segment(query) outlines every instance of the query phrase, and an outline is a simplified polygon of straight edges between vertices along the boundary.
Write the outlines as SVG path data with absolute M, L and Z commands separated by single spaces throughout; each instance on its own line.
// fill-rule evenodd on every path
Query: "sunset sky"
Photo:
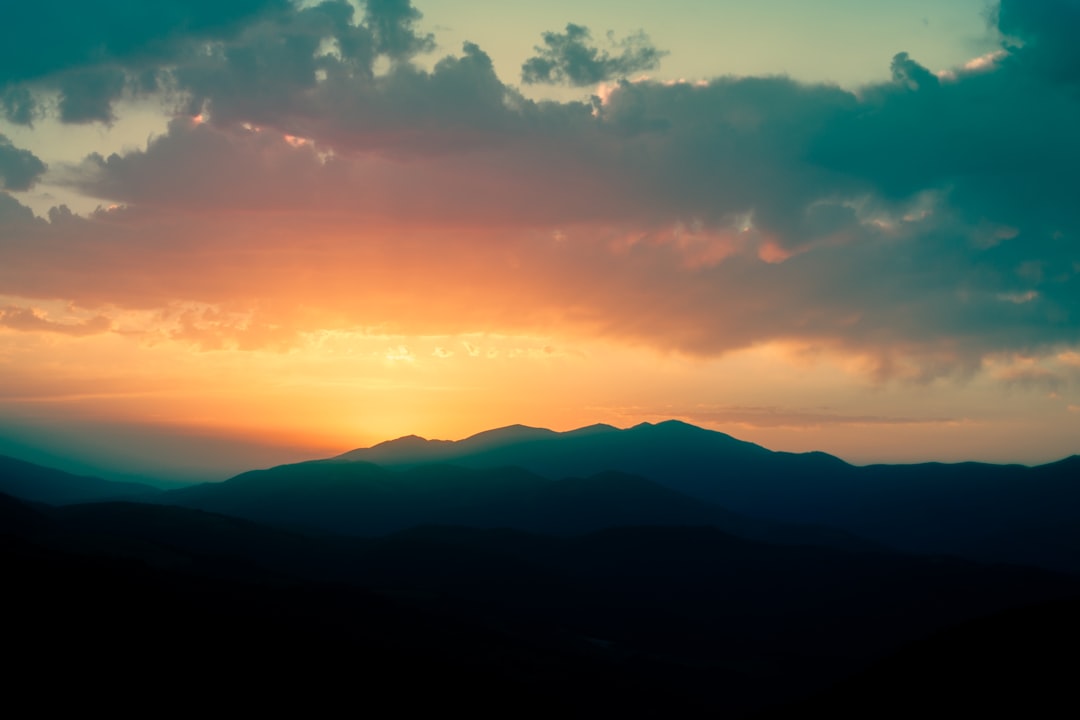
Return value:
M 0 452 L 80 470 L 179 479 L 221 479 L 241 469 L 337 453 L 406 434 L 452 439 L 513 422 L 565 430 L 601 421 L 621 427 L 675 417 L 784 451 L 825 450 L 853 462 L 945 460 L 1045 463 L 1080 449 L 1080 0 L 821 0 L 584 0 L 537 3 L 487 0 L 231 1 L 41 0 L 10 4 L 0 18 Z

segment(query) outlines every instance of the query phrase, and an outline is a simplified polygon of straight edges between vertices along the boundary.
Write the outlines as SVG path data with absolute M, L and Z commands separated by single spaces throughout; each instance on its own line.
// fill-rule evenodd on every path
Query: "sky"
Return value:
M 11 3 L 0 26 L 0 453 L 107 476 L 202 480 L 286 461 L 330 455 L 407 434 L 452 440 L 513 422 L 564 430 L 599 422 L 624 427 L 676 417 L 782 451 L 826 450 L 854 463 L 975 460 L 1037 464 L 1080 452 L 1080 108 L 1080 1 L 721 0 L 496 2 L 492 0 L 330 0 L 326 2 L 165 0 L 136 8 L 126 1 Z

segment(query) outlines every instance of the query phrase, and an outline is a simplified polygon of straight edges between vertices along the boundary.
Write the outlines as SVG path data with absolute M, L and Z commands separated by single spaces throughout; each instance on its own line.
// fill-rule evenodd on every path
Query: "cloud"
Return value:
M 111 122 L 114 118 L 112 111 L 112 104 L 122 96 L 128 78 L 123 72 L 115 68 L 95 68 L 65 74 L 59 81 L 60 96 L 58 108 L 61 122 L 68 123 Z
M 207 43 L 228 38 L 241 27 L 259 17 L 269 17 L 291 9 L 288 0 L 240 0 L 223 3 L 210 0 L 172 0 L 134 5 L 123 0 L 106 0 L 90 3 L 67 0 L 47 0 L 22 4 L 0 14 L 0 108 L 8 121 L 29 126 L 49 105 L 40 98 L 59 91 L 58 119 L 70 123 L 111 122 L 113 103 L 126 92 L 137 94 L 148 89 L 147 80 Z
M 89 3 L 66 0 L 46 0 L 10 8 L 0 16 L 0 107 L 8 121 L 29 126 L 49 106 L 39 97 L 59 91 L 58 113 L 62 123 L 110 122 L 113 118 L 112 105 L 126 92 L 137 94 L 148 89 L 148 80 L 206 43 L 229 38 L 247 22 L 285 12 L 290 6 L 288 0 L 239 0 L 222 3 L 211 0 L 167 0 L 135 6 L 124 0 L 105 0 Z
M 643 31 L 618 41 L 608 32 L 608 43 L 617 54 L 613 55 L 591 44 L 592 37 L 588 27 L 572 24 L 567 24 L 565 33 L 547 32 L 543 33 L 544 46 L 535 47 L 537 54 L 524 62 L 522 66 L 522 81 L 528 84 L 543 83 L 562 83 L 574 86 L 587 86 L 627 76 L 633 73 L 656 68 L 667 53 L 654 47 Z
M 0 308 L 0 327 L 29 332 L 49 332 L 77 336 L 97 334 L 110 331 L 112 325 L 110 320 L 101 314 L 88 319 L 71 322 L 59 322 L 51 320 L 41 311 L 27 307 L 8 306 Z
M 214 306 L 180 307 L 162 313 L 161 323 L 170 339 L 183 341 L 201 350 L 217 350 L 231 348 L 242 350 L 266 349 L 285 350 L 299 342 L 296 329 L 281 324 L 257 311 L 239 312 L 230 312 Z
M 430 34 L 419 35 L 414 30 L 415 23 L 422 18 L 422 14 L 412 6 L 410 0 L 366 0 L 364 18 L 364 23 L 374 37 L 376 51 L 395 59 L 408 58 L 420 53 L 433 50 L 435 46 L 434 37 Z
M 0 109 L 3 113 L 3 117 L 13 124 L 30 126 L 40 114 L 37 102 L 27 87 L 12 86 L 0 89 Z
M 998 379 L 1007 385 L 1019 387 L 1025 389 L 1039 389 L 1049 392 L 1059 392 L 1068 385 L 1067 379 L 1061 375 L 1043 367 L 1032 366 L 1030 367 L 1014 367 L 1006 368 L 995 375 Z
M 6 136 L 0 133 L 0 191 L 24 191 L 30 189 L 47 168 L 45 164 L 31 152 L 20 148 L 16 148 Z
M 111 122 L 115 102 L 126 95 L 138 96 L 166 88 L 184 99 L 195 115 L 204 103 L 239 96 L 241 114 L 250 107 L 278 107 L 314 85 L 316 73 L 356 75 L 373 81 L 374 61 L 381 56 L 398 63 L 435 48 L 432 35 L 416 33 L 415 24 L 423 16 L 406 0 L 367 0 L 360 23 L 354 21 L 354 6 L 345 0 L 327 0 L 309 8 L 283 0 L 243 0 L 227 3 L 168 0 L 135 10 L 128 3 L 109 0 L 89 6 L 64 0 L 48 0 L 15 13 L 14 21 L 0 25 L 0 107 L 9 121 L 27 125 L 47 107 L 35 96 L 59 90 L 59 120 L 70 123 Z
M 260 123 L 271 117 L 279 119 L 287 113 L 318 113 L 306 96 L 317 86 L 317 76 L 359 78 L 369 84 L 372 80 L 372 64 L 377 54 L 375 37 L 367 27 L 353 24 L 354 9 L 345 1 L 331 1 L 248 25 L 228 42 L 220 41 L 196 48 L 179 59 L 168 75 L 177 92 L 186 98 L 186 111 L 190 116 L 208 110 L 214 122 L 220 124 L 246 121 Z
M 4 192 L 0 192 L 0 228 L 10 229 L 15 226 L 31 224 L 36 220 L 32 210 L 18 202 L 15 198 Z
M 1080 4 L 1075 0 L 1040 0 L 1033 2 L 1026 0 L 1002 0 L 997 7 L 996 18 L 1000 30 L 1010 44 L 1015 41 L 1019 47 L 1013 47 L 1013 62 L 1029 65 L 1034 72 L 1055 80 L 1073 84 L 1080 83 L 1080 49 L 1075 41 L 1076 28 L 1080 26 Z
M 666 409 L 662 412 L 650 413 L 661 417 L 676 416 L 697 423 L 728 424 L 734 423 L 749 427 L 760 428 L 795 427 L 799 428 L 835 425 L 892 425 L 937 424 L 956 422 L 954 418 L 939 416 L 918 417 L 840 413 L 827 408 L 808 409 L 773 406 L 719 406 L 704 408 L 696 408 L 682 411 Z

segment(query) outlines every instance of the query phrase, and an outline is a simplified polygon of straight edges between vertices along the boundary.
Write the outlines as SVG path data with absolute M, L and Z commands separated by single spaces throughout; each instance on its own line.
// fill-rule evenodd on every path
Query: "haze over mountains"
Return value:
M 543 695 L 536 709 L 574 714 L 612 710 L 659 713 L 800 716 L 808 707 L 855 718 L 875 692 L 891 692 L 906 674 L 947 688 L 955 668 L 931 660 L 942 651 L 973 672 L 986 672 L 985 634 L 1005 632 L 1007 647 L 1026 648 L 1025 629 L 1047 633 L 1042 607 L 1056 620 L 1061 637 L 1043 641 L 1048 648 L 1080 635 L 1065 619 L 1080 603 L 1080 541 L 1076 527 L 1080 457 L 1034 468 L 977 464 L 855 467 L 825 453 L 784 454 L 675 421 L 620 430 L 600 424 L 565 433 L 514 425 L 453 442 L 411 436 L 322 460 L 280 466 L 174 491 L 76 476 L 5 458 L 0 459 L 0 491 L 23 499 L 0 496 L 0 539 L 16 614 L 35 619 L 10 639 L 15 652 L 44 661 L 45 647 L 116 646 L 130 658 L 154 657 L 159 673 L 183 673 L 182 662 L 162 648 L 216 647 L 228 636 L 227 651 L 206 663 L 223 674 L 235 663 L 297 688 L 326 687 L 325 678 L 369 677 L 365 692 L 388 702 L 420 681 L 484 715 L 497 715 L 519 697 Z M 65 672 L 104 682 L 81 650 L 69 656 Z M 1008 697 L 990 692 L 969 707 L 1019 702 L 1013 686 Z M 1012 658 L 1028 686 L 1039 682 L 1029 657 Z M 118 669 L 149 683 L 160 682 L 133 660 Z M 147 642 L 147 626 L 164 645 Z

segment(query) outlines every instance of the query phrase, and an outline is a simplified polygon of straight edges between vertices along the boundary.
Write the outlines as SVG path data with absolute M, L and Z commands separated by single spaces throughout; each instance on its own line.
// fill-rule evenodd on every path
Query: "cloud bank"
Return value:
M 721 77 L 693 84 L 620 79 L 586 102 L 533 102 L 495 74 L 489 57 L 472 43 L 425 70 L 410 60 L 435 42 L 415 29 L 419 14 L 407 1 L 369 1 L 359 13 L 348 3 L 331 0 L 309 7 L 247 1 L 218 16 L 210 5 L 161 5 L 135 35 L 104 34 L 101 46 L 64 45 L 62 27 L 36 49 L 20 38 L 19 63 L 3 63 L 7 117 L 26 117 L 40 87 L 60 88 L 59 117 L 68 122 L 109 121 L 117 99 L 142 77 L 143 89 L 174 99 L 178 114 L 166 133 L 139 149 L 106 157 L 92 155 L 64 175 L 75 189 L 119 207 L 82 218 L 57 209 L 47 222 L 33 220 L 10 196 L 0 196 L 0 295 L 71 300 L 85 307 L 177 308 L 188 302 L 214 307 L 221 317 L 191 316 L 189 331 L 286 343 L 291 333 L 330 327 L 384 327 L 399 332 L 534 329 L 586 333 L 690 354 L 712 355 L 775 340 L 822 345 L 870 357 L 877 374 L 926 378 L 975 372 L 991 356 L 1053 353 L 1080 343 L 1080 208 L 1079 63 L 1066 28 L 1077 3 L 1004 1 L 998 10 L 1001 51 L 945 73 L 934 73 L 904 52 L 891 58 L 892 80 L 853 91 L 783 78 Z M 523 69 L 525 81 L 592 84 L 652 67 L 661 55 L 640 35 L 607 52 L 592 46 L 588 29 L 570 24 L 564 33 L 545 33 L 545 44 Z M 37 159 L 0 141 L 0 175 L 7 190 L 25 189 L 45 170 Z

